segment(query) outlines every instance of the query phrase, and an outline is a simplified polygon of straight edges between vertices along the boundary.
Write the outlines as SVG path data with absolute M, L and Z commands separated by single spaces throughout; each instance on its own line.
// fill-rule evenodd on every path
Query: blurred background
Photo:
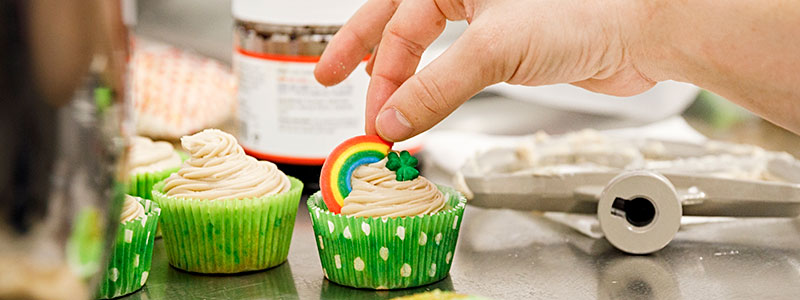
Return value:
M 490 87 L 440 125 L 437 129 L 455 129 L 505 135 L 530 134 L 542 129 L 555 134 L 588 127 L 602 129 L 641 125 L 675 116 L 682 116 L 693 128 L 709 138 L 757 145 L 769 150 L 786 151 L 796 156 L 800 153 L 800 138 L 793 134 L 766 121 L 714 94 L 683 83 L 665 82 L 648 92 L 630 99 L 601 95 L 566 85 L 535 88 L 505 85 Z M 139 0 L 136 26 L 133 31 L 140 36 L 167 42 L 178 47 L 212 58 L 229 65 L 231 60 L 233 34 L 230 28 L 234 21 L 230 11 L 231 1 L 215 1 L 207 3 L 197 3 L 186 0 Z M 459 36 L 467 24 L 449 22 L 446 31 L 423 56 L 422 66 L 429 62 L 445 49 L 448 44 Z M 490 111 L 479 109 L 487 106 L 493 107 Z

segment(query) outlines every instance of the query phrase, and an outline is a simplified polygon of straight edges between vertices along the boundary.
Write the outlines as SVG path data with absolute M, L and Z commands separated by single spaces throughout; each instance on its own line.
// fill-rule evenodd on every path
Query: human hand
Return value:
M 322 84 L 333 85 L 345 79 L 371 50 L 376 49 L 366 67 L 371 77 L 367 94 L 366 117 L 366 133 L 379 135 L 390 141 L 401 141 L 431 128 L 477 92 L 489 85 L 500 82 L 533 86 L 567 82 L 593 91 L 622 96 L 638 94 L 649 89 L 656 83 L 639 71 L 633 48 L 639 41 L 639 21 L 641 17 L 635 1 L 481 0 L 369 0 L 341 29 L 331 41 L 315 69 L 315 77 Z M 467 20 L 469 27 L 459 39 L 437 59 L 415 74 L 422 53 L 444 29 L 445 20 Z

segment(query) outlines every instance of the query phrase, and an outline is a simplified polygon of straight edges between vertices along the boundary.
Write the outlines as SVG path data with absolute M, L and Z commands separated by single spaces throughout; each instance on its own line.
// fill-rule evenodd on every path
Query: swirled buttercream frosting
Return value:
M 433 214 L 444 208 L 446 202 L 444 196 L 433 183 L 420 176 L 415 179 L 406 181 L 397 181 L 395 173 L 385 167 L 387 159 L 370 164 L 360 166 L 355 170 L 351 179 L 352 190 L 344 200 L 344 204 L 341 209 L 341 214 L 364 217 L 397 217 Z
M 121 222 L 124 223 L 135 219 L 141 217 L 145 215 L 144 207 L 134 197 L 129 195 L 125 195 L 125 201 L 122 209 L 121 218 Z
M 174 173 L 165 180 L 164 192 L 169 196 L 194 199 L 212 200 L 223 199 L 242 199 L 268 196 L 288 191 L 292 187 L 288 177 L 271 162 L 259 161 L 245 154 L 243 150 L 232 135 L 216 129 L 208 129 L 190 136 L 185 136 L 181 138 L 182 145 L 191 155 L 178 172 Z
M 129 153 L 128 164 L 129 174 L 136 174 L 150 172 L 156 172 L 180 167 L 182 162 L 181 158 L 170 143 L 161 141 L 155 142 L 145 137 L 136 136 L 131 139 L 131 147 Z

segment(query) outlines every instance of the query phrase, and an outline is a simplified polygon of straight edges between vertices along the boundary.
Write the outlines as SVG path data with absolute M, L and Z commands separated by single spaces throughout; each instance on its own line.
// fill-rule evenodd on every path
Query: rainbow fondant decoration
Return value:
M 326 159 L 321 170 L 320 187 L 324 201 L 329 211 L 339 213 L 343 204 L 344 199 L 348 196 L 352 189 L 351 180 L 352 174 L 357 167 L 366 164 L 377 162 L 384 158 L 390 151 L 392 143 L 384 141 L 380 137 L 373 135 L 355 136 L 345 141 L 334 149 Z

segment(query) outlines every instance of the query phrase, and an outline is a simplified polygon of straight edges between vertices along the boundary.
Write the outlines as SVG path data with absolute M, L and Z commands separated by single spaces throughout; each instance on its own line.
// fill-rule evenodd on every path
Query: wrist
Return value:
M 620 29 L 625 49 L 631 63 L 642 76 L 656 82 L 668 80 L 690 81 L 682 76 L 684 65 L 681 60 L 683 51 L 679 48 L 689 42 L 688 37 L 683 37 L 677 43 L 673 36 L 680 31 L 680 22 L 672 21 L 679 15 L 676 1 L 665 0 L 645 1 L 639 1 L 621 0 L 623 4 Z

